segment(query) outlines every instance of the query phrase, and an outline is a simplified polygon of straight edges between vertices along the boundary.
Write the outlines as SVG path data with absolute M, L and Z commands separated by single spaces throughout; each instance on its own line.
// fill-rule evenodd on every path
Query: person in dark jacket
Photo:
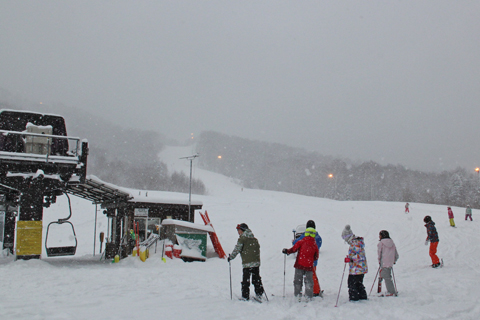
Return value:
M 298 251 L 294 266 L 295 270 L 294 281 L 294 295 L 301 300 L 303 282 L 305 282 L 305 294 L 308 300 L 313 299 L 313 281 L 314 261 L 318 259 L 319 252 L 318 247 L 315 241 L 316 231 L 314 228 L 307 228 L 304 234 L 304 238 L 296 243 L 292 248 L 288 249 L 284 248 L 281 252 L 288 255 Z
M 236 228 L 239 235 L 239 238 L 233 252 L 229 255 L 227 260 L 230 261 L 234 259 L 239 253 L 242 260 L 243 273 L 242 290 L 242 298 L 246 300 L 250 300 L 250 276 L 254 286 L 256 297 L 256 299 L 261 300 L 264 293 L 264 290 L 260 275 L 259 266 L 260 268 L 260 246 L 257 239 L 254 236 L 252 232 L 245 223 L 240 223 Z
M 318 262 L 318 259 L 314 261 L 313 279 L 314 283 L 313 290 L 313 295 L 314 297 L 319 296 L 323 297 L 322 296 L 322 292 L 318 278 L 316 274 L 316 270 Z M 320 249 L 322 245 L 322 239 L 318 232 L 317 232 L 315 237 L 315 241 L 319 250 L 321 250 Z M 311 228 L 316 229 L 316 226 L 314 221 L 313 220 L 309 220 L 306 225 L 306 228 Z M 303 234 L 294 240 L 292 244 L 294 245 L 299 241 L 305 237 L 305 233 L 303 233 Z
M 431 258 L 432 262 L 432 267 L 435 268 L 439 267 L 441 265 L 438 257 L 436 254 L 439 241 L 439 239 L 435 224 L 432 220 L 430 216 L 425 216 L 424 219 L 425 225 L 427 232 L 427 238 L 425 243 L 427 246 L 429 241 L 430 243 L 429 254 Z

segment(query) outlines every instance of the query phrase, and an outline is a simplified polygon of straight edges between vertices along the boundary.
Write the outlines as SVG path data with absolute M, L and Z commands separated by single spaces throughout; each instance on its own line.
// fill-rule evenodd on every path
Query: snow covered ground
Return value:
M 145 263 L 132 256 L 115 264 L 108 261 L 100 261 L 98 252 L 93 256 L 93 235 L 95 208 L 90 202 L 72 197 L 73 219 L 79 243 L 76 256 L 26 261 L 15 261 L 10 257 L 0 258 L 0 319 L 265 319 L 479 319 L 480 306 L 477 302 L 480 295 L 479 276 L 480 269 L 478 212 L 473 212 L 473 222 L 464 221 L 464 208 L 453 207 L 457 228 L 450 228 L 445 206 L 412 203 L 409 214 L 404 214 L 404 203 L 368 202 L 343 202 L 284 193 L 247 189 L 243 189 L 228 178 L 196 168 L 194 161 L 194 177 L 199 178 L 205 183 L 209 192 L 208 196 L 193 195 L 192 199 L 201 200 L 209 214 L 225 252 L 231 253 L 238 237 L 235 227 L 240 222 L 246 222 L 260 242 L 262 259 L 261 274 L 270 302 L 260 303 L 238 301 L 242 271 L 240 257 L 232 261 L 231 268 L 234 299 L 230 300 L 229 265 L 226 260 L 211 258 L 204 262 L 185 263 L 178 259 L 162 261 L 159 254 L 153 254 Z M 346 283 L 348 268 L 343 281 L 338 306 L 335 305 L 344 267 L 343 259 L 349 249 L 340 237 L 345 224 L 350 224 L 354 234 L 365 237 L 367 257 L 370 269 L 363 282 L 369 292 L 377 271 L 376 247 L 380 230 L 387 229 L 398 248 L 400 258 L 394 270 L 399 296 L 392 298 L 379 298 L 373 293 L 368 301 L 349 303 Z M 293 298 L 293 255 L 286 258 L 286 277 L 284 282 L 284 256 L 281 252 L 282 248 L 291 246 L 292 229 L 310 219 L 314 219 L 323 240 L 317 272 L 325 296 L 307 304 L 295 302 Z M 427 247 L 424 243 L 426 236 L 423 217 L 428 214 L 435 220 L 440 237 L 439 256 L 444 259 L 445 265 L 442 269 L 432 269 Z M 169 148 L 160 155 L 171 169 L 189 171 L 189 161 L 177 159 L 192 154 L 191 148 Z M 69 215 L 66 198 L 61 197 L 57 203 L 45 211 L 45 222 Z M 97 230 L 106 232 L 106 218 L 99 212 Z M 195 222 L 203 223 L 198 213 Z M 287 295 L 283 298 L 284 283 Z M 210 255 L 213 249 L 209 240 Z

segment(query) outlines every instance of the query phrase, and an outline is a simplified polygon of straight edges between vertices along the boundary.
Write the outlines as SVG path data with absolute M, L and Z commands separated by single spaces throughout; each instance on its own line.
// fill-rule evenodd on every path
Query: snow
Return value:
M 171 219 L 165 219 L 162 221 L 162 225 L 175 225 L 189 228 L 203 231 L 208 232 L 214 232 L 213 228 L 210 226 L 205 225 L 201 225 L 197 223 L 192 223 L 187 221 L 183 221 Z
M 15 261 L 10 257 L 0 258 L 1 287 L 0 294 L 0 319 L 9 319 L 284 319 L 479 319 L 480 305 L 476 302 L 480 292 L 479 281 L 480 263 L 477 254 L 480 250 L 477 214 L 473 212 L 473 222 L 463 220 L 464 208 L 452 207 L 456 217 L 457 229 L 449 226 L 446 206 L 412 203 L 408 214 L 404 213 L 404 203 L 370 202 L 344 202 L 277 192 L 255 190 L 243 188 L 230 179 L 195 167 L 194 176 L 205 183 L 210 194 L 206 196 L 192 195 L 192 199 L 203 202 L 225 252 L 231 253 L 238 237 L 235 227 L 239 223 L 246 222 L 260 242 L 262 263 L 260 270 L 263 282 L 270 301 L 262 304 L 239 301 L 242 272 L 240 256 L 231 262 L 233 300 L 230 299 L 230 275 L 228 261 L 216 258 L 209 239 L 206 262 L 185 263 L 180 259 L 169 259 L 164 263 L 161 258 L 161 250 L 150 248 L 150 258 L 143 262 L 137 257 L 130 257 L 115 264 L 110 261 L 100 261 L 98 235 L 102 230 L 107 235 L 107 220 L 98 207 L 96 251 L 93 257 L 95 206 L 85 200 L 72 197 L 73 219 L 78 241 L 77 256 L 50 258 L 43 256 L 41 260 Z M 377 270 L 376 248 L 379 230 L 387 229 L 398 248 L 400 258 L 394 268 L 399 297 L 380 298 L 373 293 L 367 301 L 349 303 L 345 274 L 337 308 L 336 302 L 348 247 L 340 237 L 345 224 L 350 224 L 354 233 L 365 238 L 369 273 L 365 276 L 364 285 L 369 293 Z M 293 255 L 286 257 L 286 273 L 284 279 L 284 256 L 281 252 L 282 248 L 291 247 L 292 229 L 313 218 L 323 239 L 317 273 L 325 296 L 308 303 L 297 303 L 293 298 Z M 427 247 L 424 243 L 426 235 L 423 219 L 424 215 L 431 215 L 436 224 L 440 239 L 438 255 L 446 262 L 442 269 L 432 269 Z M 177 159 L 193 152 L 188 148 L 174 147 L 165 149 L 162 155 L 170 169 L 189 171 L 189 161 Z M 45 211 L 44 234 L 47 222 L 68 216 L 66 197 L 59 197 L 57 203 Z M 202 224 L 202 220 L 197 212 L 194 222 Z M 286 295 L 283 299 L 284 283 Z
M 174 248 L 175 250 L 175 246 L 178 246 L 178 249 L 182 250 L 181 255 L 185 257 L 192 258 L 205 259 L 205 258 L 202 254 L 200 247 L 201 243 L 201 240 L 198 240 L 190 239 L 176 235 L 177 241 L 180 245 L 175 245 Z
M 188 194 L 173 192 L 142 190 L 128 188 L 119 186 L 103 181 L 99 178 L 93 175 L 88 175 L 87 178 L 99 184 L 102 184 L 111 188 L 119 190 L 128 194 L 130 199 L 129 202 L 152 203 L 175 204 L 181 204 L 188 205 L 189 201 L 188 200 L 189 197 Z M 203 203 L 198 200 L 191 199 L 190 205 L 202 205 Z

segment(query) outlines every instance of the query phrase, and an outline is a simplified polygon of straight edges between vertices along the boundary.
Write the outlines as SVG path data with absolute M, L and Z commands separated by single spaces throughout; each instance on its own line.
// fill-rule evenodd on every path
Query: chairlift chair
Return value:
M 46 233 L 45 242 L 45 246 L 46 252 L 48 257 L 67 256 L 71 255 L 75 255 L 77 247 L 77 240 L 75 230 L 73 224 L 69 220 L 72 215 L 71 204 L 70 199 L 67 193 L 64 193 L 67 197 L 69 205 L 69 211 L 70 213 L 68 217 L 63 219 L 58 219 L 57 221 L 53 221 L 48 224 Z M 47 246 L 49 231 L 50 226 L 53 224 L 57 224 L 61 225 L 66 223 L 70 225 L 72 229 L 73 234 L 75 241 L 75 246 L 50 247 Z

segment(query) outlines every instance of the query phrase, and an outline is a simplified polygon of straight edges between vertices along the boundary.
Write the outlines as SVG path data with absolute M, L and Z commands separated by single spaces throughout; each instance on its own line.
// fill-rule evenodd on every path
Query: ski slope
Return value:
M 480 292 L 479 280 L 480 260 L 476 254 L 480 248 L 477 210 L 473 211 L 473 222 L 464 220 L 464 208 L 453 207 L 457 228 L 449 227 L 446 206 L 411 203 L 409 215 L 404 213 L 404 203 L 370 202 L 343 202 L 278 192 L 244 189 L 229 178 L 197 168 L 194 161 L 193 177 L 203 180 L 210 194 L 206 196 L 193 195 L 192 199 L 201 200 L 209 214 L 225 252 L 231 253 L 238 237 L 235 227 L 240 222 L 246 222 L 260 242 L 262 263 L 260 270 L 263 282 L 270 301 L 263 304 L 239 301 L 242 271 L 240 256 L 231 262 L 231 273 L 234 297 L 230 299 L 229 265 L 227 261 L 212 257 L 205 262 L 185 263 L 178 259 L 162 261 L 159 254 L 153 254 L 146 262 L 130 257 L 116 264 L 99 260 L 98 247 L 93 257 L 93 232 L 96 207 L 87 201 L 72 197 L 73 221 L 79 242 L 76 256 L 26 261 L 15 261 L 10 257 L 0 258 L 0 319 L 251 319 L 479 319 L 480 305 L 476 302 Z M 379 230 L 387 229 L 397 246 L 400 257 L 394 268 L 399 297 L 381 298 L 372 293 L 368 301 L 349 302 L 346 283 L 348 267 L 341 288 L 338 307 L 335 306 L 344 267 L 343 259 L 349 249 L 340 237 L 345 224 L 350 224 L 354 233 L 365 238 L 369 272 L 363 281 L 369 293 L 378 267 L 376 252 Z M 281 252 L 282 248 L 291 246 L 292 229 L 312 218 L 323 240 L 317 272 L 325 296 L 308 303 L 298 303 L 293 298 L 294 255 L 286 257 L 286 273 L 284 279 L 284 256 Z M 422 218 L 426 215 L 431 215 L 436 224 L 440 240 L 438 255 L 444 259 L 445 265 L 442 269 L 432 269 L 427 246 L 424 245 L 426 233 Z M 170 169 L 183 170 L 189 175 L 189 161 L 178 158 L 193 154 L 194 149 L 182 147 L 169 147 L 160 155 Z M 45 222 L 68 215 L 66 197 L 61 197 L 55 205 L 45 211 Z M 98 211 L 97 233 L 106 230 L 106 218 Z M 213 256 L 213 249 L 209 240 L 209 255 Z M 197 213 L 196 223 L 203 223 Z

